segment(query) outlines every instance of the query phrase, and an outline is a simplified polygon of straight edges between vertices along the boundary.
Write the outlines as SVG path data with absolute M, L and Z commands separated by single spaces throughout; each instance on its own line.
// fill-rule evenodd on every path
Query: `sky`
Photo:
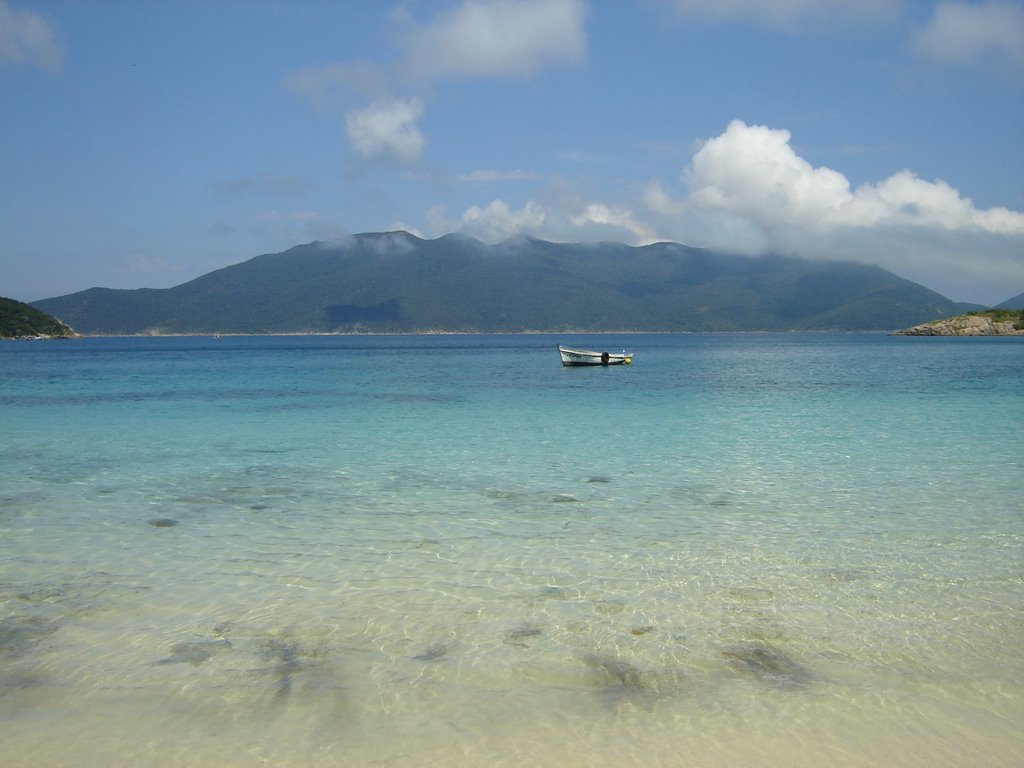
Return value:
M 95 287 L 168 288 L 222 267 L 312 241 L 336 241 L 357 233 L 404 230 L 427 239 L 458 231 L 491 243 L 523 235 L 561 242 L 617 241 L 637 245 L 663 241 L 750 255 L 776 254 L 877 264 L 955 300 L 993 305 L 1024 291 L 1024 0 L 338 0 L 0 0 L 0 295 L 29 302 Z

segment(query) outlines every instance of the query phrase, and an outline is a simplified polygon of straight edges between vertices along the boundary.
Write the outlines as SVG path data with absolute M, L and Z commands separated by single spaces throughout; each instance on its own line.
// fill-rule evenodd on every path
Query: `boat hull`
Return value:
M 629 365 L 632 361 L 632 352 L 613 353 L 569 348 L 557 345 L 563 366 L 592 366 Z

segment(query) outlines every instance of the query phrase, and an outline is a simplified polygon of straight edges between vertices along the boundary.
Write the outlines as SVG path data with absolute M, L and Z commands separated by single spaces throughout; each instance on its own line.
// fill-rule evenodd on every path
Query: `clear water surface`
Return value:
M 924 339 L 865 334 L 128 338 L 0 344 L 0 726 L 4 766 L 892 766 L 1011 766 L 1024 764 L 1024 348 L 1018 339 Z M 562 369 L 555 342 L 636 352 L 631 367 Z

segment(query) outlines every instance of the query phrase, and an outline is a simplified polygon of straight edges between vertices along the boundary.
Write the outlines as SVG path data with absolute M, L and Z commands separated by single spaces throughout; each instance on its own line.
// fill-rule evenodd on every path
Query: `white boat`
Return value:
M 557 345 L 563 366 L 608 365 L 631 365 L 633 354 L 624 350 L 620 353 L 611 353 L 604 351 L 595 351 L 575 349 Z

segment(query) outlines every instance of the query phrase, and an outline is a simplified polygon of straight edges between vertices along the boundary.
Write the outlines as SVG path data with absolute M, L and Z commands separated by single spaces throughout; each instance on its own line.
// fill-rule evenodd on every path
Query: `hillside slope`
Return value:
M 995 306 L 994 309 L 1024 309 L 1024 293 L 1021 293 Z
M 391 332 L 446 331 L 489 332 L 600 330 L 674 331 L 789 330 L 891 330 L 977 308 L 952 302 L 932 291 L 873 266 L 775 257 L 753 258 L 722 254 L 666 242 L 637 248 L 618 243 L 562 244 L 521 237 L 492 246 L 459 234 L 426 241 L 405 232 L 360 234 L 339 242 L 302 244 L 281 253 L 262 255 L 169 289 L 117 290 L 98 288 L 34 303 L 37 308 L 63 317 L 85 334 L 186 333 Z
M 77 335 L 73 329 L 61 321 L 29 305 L 12 299 L 0 297 L 0 338 L 68 338 Z

